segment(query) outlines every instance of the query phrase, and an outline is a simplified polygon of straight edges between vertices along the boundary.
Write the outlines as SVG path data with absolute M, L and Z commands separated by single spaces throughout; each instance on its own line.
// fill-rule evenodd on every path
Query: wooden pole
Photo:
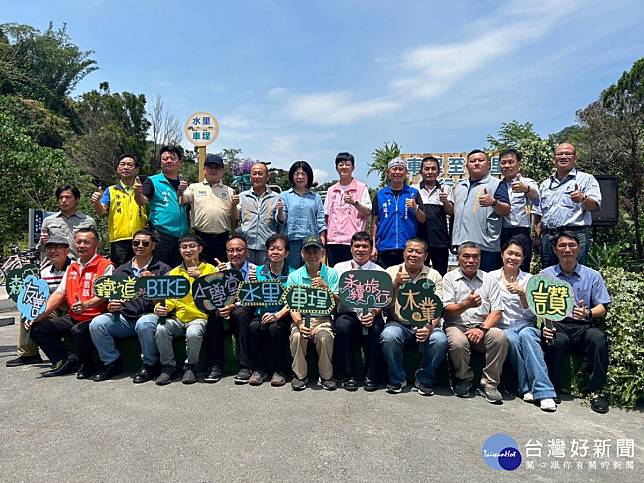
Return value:
M 198 166 L 199 178 L 200 183 L 205 178 L 204 169 L 204 165 L 206 157 L 206 146 L 198 146 L 198 160 L 199 168 Z

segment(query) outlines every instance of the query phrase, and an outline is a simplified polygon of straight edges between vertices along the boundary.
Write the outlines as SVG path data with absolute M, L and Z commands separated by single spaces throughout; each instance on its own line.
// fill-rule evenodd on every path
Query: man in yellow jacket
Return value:
M 172 342 L 175 337 L 185 335 L 187 359 L 182 383 L 191 384 L 197 381 L 196 368 L 207 323 L 207 314 L 196 308 L 191 291 L 182 299 L 167 299 L 164 304 L 156 304 L 154 314 L 161 318 L 170 315 L 164 324 L 158 324 L 156 329 L 155 338 L 163 368 L 161 373 L 156 380 L 156 385 L 165 385 L 170 383 L 175 374 L 176 366 Z M 195 279 L 203 275 L 214 273 L 217 269 L 212 265 L 204 262 L 200 262 L 199 257 L 203 249 L 201 240 L 195 235 L 182 236 L 178 241 L 179 249 L 183 263 L 168 272 L 169 277 L 179 275 L 188 279 L 191 285 Z

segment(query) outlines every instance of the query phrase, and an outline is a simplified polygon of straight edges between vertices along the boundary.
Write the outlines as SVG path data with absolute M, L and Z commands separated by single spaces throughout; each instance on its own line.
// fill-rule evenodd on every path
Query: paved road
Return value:
M 133 385 L 129 376 L 102 383 L 79 381 L 70 376 L 50 380 L 38 378 L 46 365 L 8 369 L 3 362 L 14 355 L 17 326 L 0 327 L 0 481 L 245 481 L 301 481 L 305 480 L 414 481 L 422 480 L 467 481 L 489 479 L 511 480 L 519 477 L 535 481 L 637 481 L 644 464 L 644 414 L 613 409 L 606 415 L 597 415 L 578 401 L 565 401 L 555 414 L 547 414 L 519 399 L 507 400 L 500 406 L 489 405 L 480 397 L 467 400 L 457 399 L 445 390 L 427 399 L 413 392 L 394 395 L 337 390 L 334 394 L 313 388 L 297 394 L 289 388 L 235 386 L 229 377 L 212 386 L 201 383 L 188 387 L 178 382 L 161 388 L 151 384 Z M 490 435 L 503 431 L 515 438 L 523 455 L 529 439 L 543 443 L 542 458 L 532 461 L 548 464 L 548 468 L 527 469 L 524 463 L 514 473 L 490 469 L 481 461 L 482 444 Z M 564 439 L 569 456 L 571 439 L 589 439 L 611 439 L 610 470 L 587 470 L 590 455 L 584 459 L 584 470 L 550 469 L 551 461 L 565 461 L 547 457 L 548 439 Z M 634 439 L 634 469 L 611 469 L 614 462 L 630 460 L 615 458 L 617 439 Z

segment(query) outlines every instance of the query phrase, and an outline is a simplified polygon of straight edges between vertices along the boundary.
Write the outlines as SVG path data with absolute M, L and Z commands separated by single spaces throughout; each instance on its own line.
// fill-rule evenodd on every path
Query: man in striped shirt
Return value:
M 48 283 L 50 293 L 54 292 L 63 279 L 66 269 L 72 260 L 69 257 L 70 250 L 69 243 L 66 238 L 57 236 L 51 236 L 45 244 L 45 254 L 47 258 L 46 264 L 41 268 L 40 277 Z M 42 362 L 38 346 L 29 338 L 29 334 L 25 328 L 21 317 L 19 328 L 19 338 L 17 348 L 17 357 L 6 362 L 6 367 L 14 367 Z M 61 314 L 52 314 L 53 317 Z

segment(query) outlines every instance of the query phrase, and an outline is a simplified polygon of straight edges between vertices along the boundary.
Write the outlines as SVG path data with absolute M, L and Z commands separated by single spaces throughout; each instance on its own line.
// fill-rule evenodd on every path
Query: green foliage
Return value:
M 69 119 L 56 114 L 46 108 L 41 101 L 31 99 L 27 99 L 14 95 L 9 95 L 5 96 L 0 96 L 0 111 L 13 117 L 31 138 L 38 144 L 45 147 L 58 148 L 62 148 L 65 142 L 73 136 L 73 132 L 70 124 Z
M 644 399 L 644 371 L 642 371 L 642 361 L 644 361 L 644 320 L 642 316 L 642 300 L 644 300 L 644 281 L 640 275 L 617 268 L 610 267 L 600 270 L 603 276 L 612 299 L 605 322 L 605 329 L 609 340 L 610 358 L 608 377 L 607 391 L 612 404 L 630 408 L 634 408 L 638 400 Z
M 533 124 L 529 122 L 523 123 L 514 120 L 508 123 L 502 123 L 498 133 L 498 138 L 488 134 L 487 139 L 489 145 L 488 150 L 493 151 L 499 151 L 508 148 L 513 148 L 518 150 L 522 155 L 522 165 L 521 170 L 522 174 L 539 182 L 549 176 L 553 169 L 553 153 L 557 144 L 556 139 L 552 136 L 545 139 L 539 136 L 534 130 Z
M 388 162 L 400 155 L 402 146 L 395 141 L 385 142 L 384 146 L 375 149 L 372 155 L 372 162 L 368 164 L 370 167 L 368 174 L 374 172 L 378 173 L 380 180 L 379 186 L 384 186 L 388 183 L 387 170 Z

